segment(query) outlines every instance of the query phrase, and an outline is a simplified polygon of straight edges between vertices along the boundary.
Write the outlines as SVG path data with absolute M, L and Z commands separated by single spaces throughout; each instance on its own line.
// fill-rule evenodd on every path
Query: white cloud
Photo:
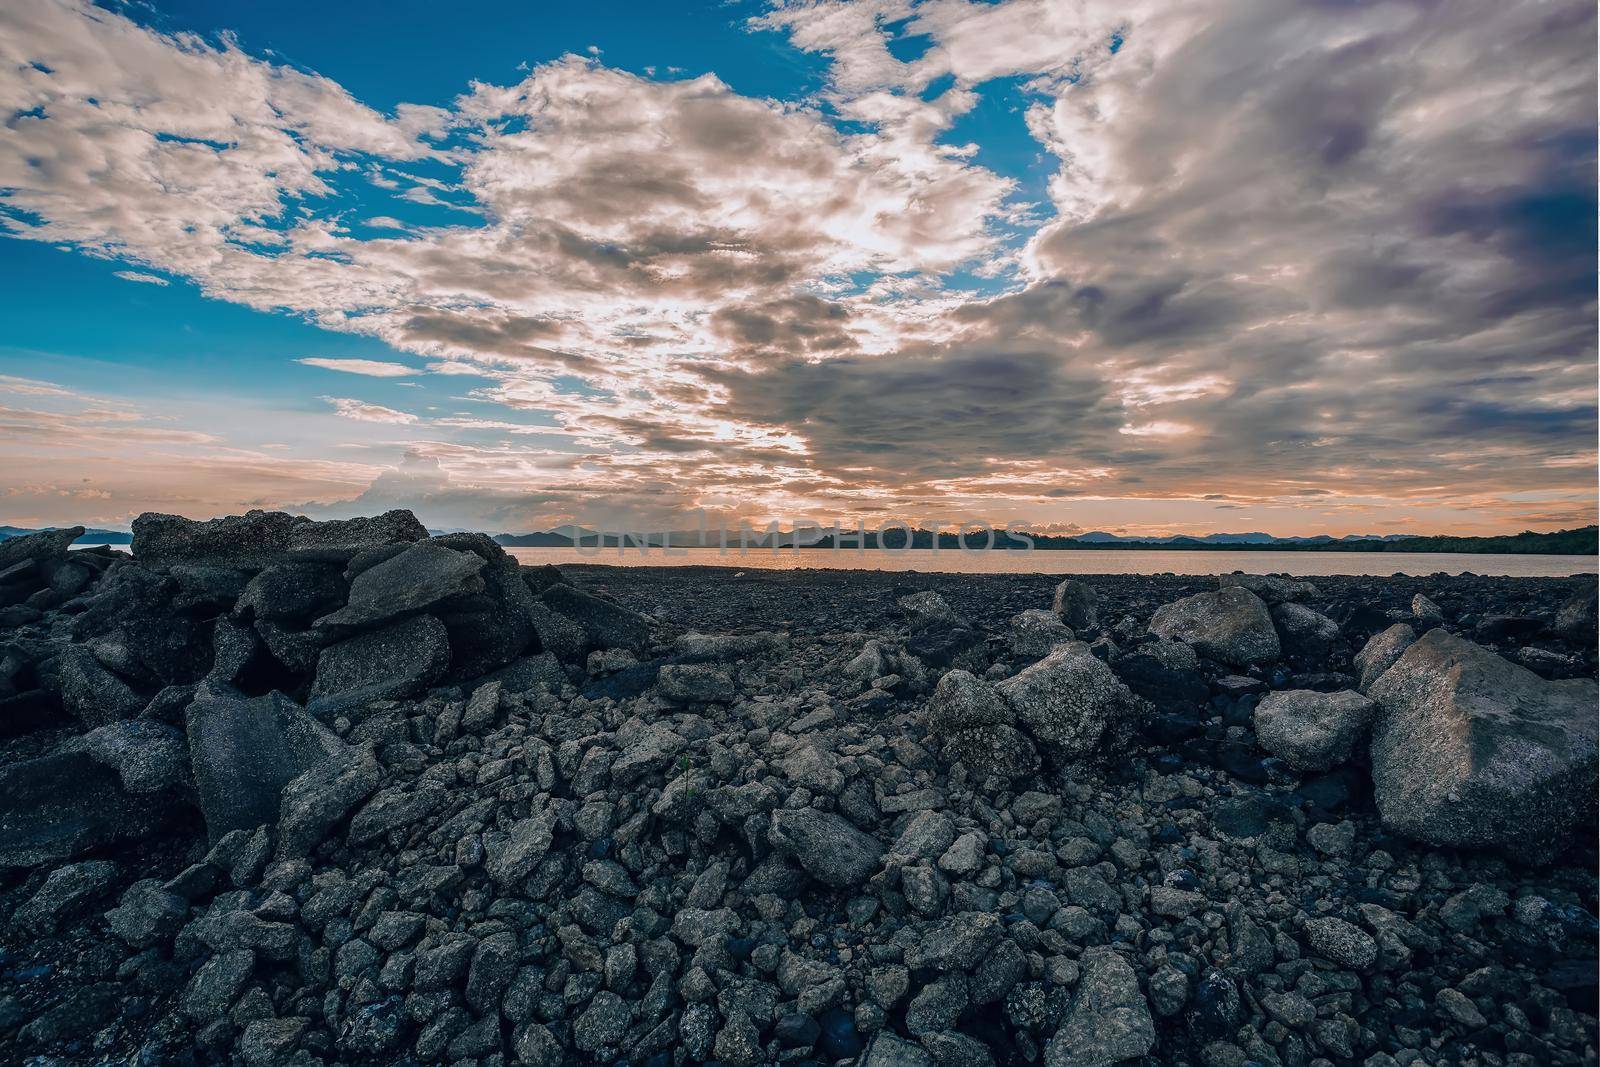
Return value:
M 124 270 L 114 272 L 115 277 L 131 282 L 149 284 L 164 287 L 169 285 L 168 280 L 156 275 L 141 272 Z
M 371 377 L 386 378 L 404 377 L 416 374 L 420 371 L 402 364 L 385 361 L 354 358 L 304 357 L 295 360 L 294 362 L 323 369 Z
M 358 421 L 385 424 L 412 424 L 418 421 L 418 416 L 380 405 L 351 398 L 325 396 L 321 398 L 333 405 L 337 416 Z

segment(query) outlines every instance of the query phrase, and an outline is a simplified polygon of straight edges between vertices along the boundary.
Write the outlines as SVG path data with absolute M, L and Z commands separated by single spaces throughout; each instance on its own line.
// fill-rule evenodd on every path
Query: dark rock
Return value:
M 54 753 L 0 768 L 0 867 L 25 867 L 60 863 L 91 850 L 151 836 L 182 810 L 179 798 L 163 793 L 137 794 L 126 790 L 116 769 L 102 763 L 85 750 Z
M 863 833 L 836 814 L 809 809 L 773 811 L 769 833 L 774 846 L 793 857 L 816 879 L 834 888 L 848 888 L 863 883 L 878 869 L 884 850 L 877 840 Z
M 1303 605 L 1294 603 L 1281 603 L 1272 608 L 1270 614 L 1279 634 L 1283 650 L 1292 656 L 1309 660 L 1318 660 L 1326 658 L 1341 638 L 1339 626 L 1331 619 Z
M 1219 588 L 1238 587 L 1250 591 L 1270 607 L 1286 603 L 1297 602 L 1315 598 L 1319 595 L 1317 587 L 1311 583 L 1282 576 L 1238 573 L 1218 576 Z
M 1358 744 L 1364 740 L 1376 710 L 1374 703 L 1356 692 L 1321 693 L 1304 690 L 1274 692 L 1267 695 L 1255 709 L 1254 724 L 1261 747 L 1300 771 L 1326 770 L 1349 759 Z
M 1098 625 L 1098 598 L 1093 587 L 1073 579 L 1065 579 L 1057 585 L 1053 593 L 1052 610 L 1066 626 L 1076 631 L 1093 628 Z
M 25 562 L 36 563 L 64 555 L 73 543 L 86 532 L 82 525 L 64 528 L 43 530 L 30 534 L 0 540 L 0 571 L 5 571 Z
M 1199 655 L 1238 667 L 1271 663 L 1279 658 L 1281 651 L 1280 641 L 1267 607 L 1256 595 L 1240 587 L 1229 586 L 1214 592 L 1197 594 L 1160 607 L 1151 618 L 1150 632 L 1191 645 Z
M 650 627 L 648 620 L 638 613 L 563 583 L 546 589 L 540 598 L 545 606 L 575 622 L 584 631 L 587 648 L 624 648 L 637 653 L 642 652 L 649 641 Z
M 97 898 L 105 894 L 115 882 L 119 872 L 115 864 L 107 861 L 95 860 L 60 867 L 50 873 L 43 885 L 12 914 L 11 920 L 18 928 L 37 934 L 52 934 L 63 923 L 81 913 Z
M 60 663 L 61 698 L 65 708 L 91 728 L 138 715 L 147 702 L 130 685 L 100 664 L 88 648 L 74 645 L 63 652 Z
M 1108 730 L 1131 727 L 1140 712 L 1138 701 L 1107 665 L 1093 655 L 1082 641 L 1058 646 L 1050 655 L 995 687 L 1015 715 L 1015 722 L 1053 758 L 1063 762 L 1077 759 L 1093 750 Z
M 307 708 L 317 717 L 328 721 L 345 710 L 379 700 L 392 700 L 417 695 L 442 679 L 449 665 L 449 639 L 445 626 L 431 615 L 420 615 L 384 628 L 358 635 L 321 650 Z
M 351 582 L 348 599 L 344 607 L 315 621 L 317 628 L 335 632 L 372 628 L 431 609 L 452 598 L 463 597 L 482 591 L 484 561 L 474 553 L 456 551 L 429 541 L 410 546 L 391 558 L 361 573 Z
M 1068 1017 L 1046 1047 L 1045 1062 L 1048 1067 L 1104 1067 L 1145 1056 L 1156 1044 L 1155 1024 L 1133 968 L 1111 949 L 1091 948 L 1083 955 L 1082 974 Z
M 337 608 L 346 599 L 347 591 L 339 566 L 305 562 L 293 562 L 268 567 L 251 579 L 236 602 L 233 614 L 245 621 L 304 622 Z

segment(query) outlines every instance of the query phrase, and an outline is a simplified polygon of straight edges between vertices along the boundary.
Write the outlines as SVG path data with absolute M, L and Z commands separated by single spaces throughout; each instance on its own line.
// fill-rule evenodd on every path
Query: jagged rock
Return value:
M 187 728 L 191 761 L 201 808 L 213 843 L 231 830 L 277 824 L 279 818 L 280 796 L 284 787 L 311 767 L 333 758 L 349 759 L 344 743 L 280 692 L 248 699 L 204 689 L 188 707 Z
M 1086 643 L 1074 641 L 1057 647 L 1050 655 L 994 687 L 1014 712 L 1015 720 L 1051 757 L 1061 762 L 1079 758 L 1095 748 L 1109 727 L 1130 723 L 1139 713 L 1139 701 L 1102 661 L 1094 656 Z
M 1046 655 L 1058 644 L 1077 639 L 1074 631 L 1062 622 L 1061 618 L 1053 612 L 1040 609 L 1028 609 L 1010 618 L 1010 642 L 1012 655 L 1020 659 L 1037 659 Z
M 332 759 L 319 762 L 286 784 L 280 793 L 277 849 L 280 858 L 296 858 L 306 856 L 380 786 L 383 772 L 370 750 L 360 750 L 348 759 Z
M 61 700 L 65 708 L 91 728 L 138 715 L 147 701 L 126 682 L 100 664 L 88 648 L 73 645 L 62 652 L 60 667 Z
M 1286 602 L 1271 607 L 1270 614 L 1279 634 L 1282 648 L 1290 654 L 1308 659 L 1321 659 L 1326 657 L 1340 638 L 1340 628 L 1333 620 L 1301 604 Z
M 384 545 L 416 541 L 426 536 L 426 531 L 409 511 L 395 510 L 376 517 L 318 522 L 284 513 L 253 510 L 241 516 L 230 516 L 199 522 L 171 514 L 145 513 L 133 520 L 132 554 L 144 563 L 221 562 L 231 566 L 256 568 L 276 563 L 291 555 L 303 559 L 344 562 L 362 550 Z
M 835 888 L 848 888 L 862 884 L 878 869 L 884 850 L 875 838 L 863 833 L 838 815 L 808 808 L 797 810 L 780 810 L 772 813 L 769 834 L 774 846 L 800 863 L 813 878 Z
M 788 636 L 780 633 L 763 632 L 748 634 L 724 634 L 716 635 L 692 633 L 682 635 L 674 643 L 674 651 L 684 662 L 733 662 L 773 655 L 788 648 Z
M 97 848 L 149 837 L 182 811 L 181 799 L 166 793 L 135 794 L 125 788 L 117 771 L 82 749 L 55 753 L 0 768 L 0 867 L 28 867 L 59 863 Z
M 1497 847 L 1532 862 L 1546 862 L 1569 843 L 1574 829 L 1594 819 L 1597 765 L 1596 684 L 1591 678 L 1550 682 L 1477 645 L 1436 628 L 1417 641 L 1370 687 L 1369 694 L 1380 707 L 1371 743 L 1372 772 L 1378 809 L 1386 828 L 1434 845 L 1467 848 Z
M 1264 602 L 1252 592 L 1238 586 L 1229 586 L 1214 592 L 1196 594 L 1158 608 L 1150 621 L 1150 632 L 1190 644 L 1199 654 L 1226 664 L 1242 667 L 1273 662 L 1280 657 L 1281 645 L 1272 618 Z
M 1365 737 L 1377 707 L 1361 694 L 1349 691 L 1326 693 L 1304 690 L 1272 692 L 1254 710 L 1254 722 L 1259 742 L 1264 749 L 1300 771 L 1326 770 L 1349 760 L 1356 747 Z
M 649 641 L 651 626 L 645 617 L 636 612 L 568 585 L 562 584 L 549 587 L 541 596 L 542 602 L 552 610 L 570 619 L 583 629 L 588 648 L 624 648 L 637 653 L 642 652 Z
M 1397 623 L 1370 638 L 1354 658 L 1354 665 L 1358 673 L 1357 690 L 1366 694 L 1382 674 L 1391 667 L 1418 638 L 1411 626 L 1403 623 Z
M 676 703 L 729 703 L 735 698 L 736 689 L 732 680 L 724 671 L 704 664 L 671 664 L 662 667 L 658 674 L 658 690 L 663 698 Z
M 187 918 L 189 903 L 184 897 L 165 888 L 158 879 L 142 879 L 124 891 L 118 906 L 105 914 L 107 925 L 114 934 L 135 950 L 142 949 L 171 938 Z
M 1086 951 L 1081 962 L 1083 971 L 1069 1015 L 1046 1048 L 1046 1067 L 1104 1067 L 1145 1056 L 1156 1045 L 1155 1024 L 1133 968 L 1110 948 L 1092 948 Z
M 74 641 L 84 642 L 106 636 L 125 648 L 138 670 L 162 684 L 184 684 L 197 681 L 209 668 L 211 623 L 188 613 L 191 609 L 180 600 L 180 583 L 171 575 L 160 574 L 136 563 L 124 563 L 112 569 L 102 580 L 70 627 Z M 237 597 L 243 583 L 232 591 Z
M 376 516 L 351 518 L 342 520 L 300 521 L 289 528 L 288 551 L 297 559 L 346 562 L 359 553 L 388 546 L 408 544 L 427 538 L 427 530 L 410 510 L 395 509 Z
M 1051 610 L 1059 617 L 1065 626 L 1074 630 L 1089 629 L 1098 626 L 1098 597 L 1092 586 L 1074 579 L 1065 579 L 1057 585 L 1054 591 Z
M 905 614 L 913 627 L 952 624 L 959 622 L 958 616 L 942 595 L 933 591 L 922 591 L 897 598 L 897 605 Z
M 514 661 L 534 642 L 537 633 L 533 618 L 536 600 L 523 581 L 517 562 L 498 544 L 482 533 L 455 533 L 432 538 L 428 543 L 478 557 L 484 564 L 481 574 L 485 586 L 481 595 L 447 603 L 439 612 L 449 637 L 451 661 L 447 678 L 455 682 L 474 679 Z
M 326 721 L 345 709 L 378 700 L 401 699 L 419 694 L 442 679 L 449 665 L 449 640 L 445 625 L 431 615 L 420 615 L 378 630 L 370 631 L 326 647 L 320 653 L 307 707 L 312 714 Z
M 24 562 L 38 563 L 65 554 L 73 543 L 86 532 L 82 525 L 64 528 L 43 530 L 30 534 L 0 540 L 0 571 L 6 571 Z
M 861 1067 L 934 1067 L 935 1060 L 926 1050 L 901 1038 L 886 1029 L 875 1034 L 859 1062 Z
M 1222 574 L 1218 578 L 1219 588 L 1237 587 L 1247 589 L 1269 606 L 1312 599 L 1320 595 L 1317 587 L 1312 583 L 1277 575 L 1245 574 Z
M 347 590 L 340 568 L 334 565 L 308 562 L 293 562 L 266 567 L 248 582 L 233 608 L 234 615 L 244 621 L 302 622 L 332 611 L 346 600 Z
M 1600 588 L 1594 578 L 1582 579 L 1580 587 L 1566 600 L 1558 611 L 1552 626 L 1556 633 L 1575 643 L 1595 644 L 1597 625 L 1597 594 Z
M 391 558 L 357 575 L 351 583 L 347 603 L 337 611 L 316 620 L 316 628 L 335 632 L 372 628 L 434 608 L 444 601 L 482 592 L 484 560 L 472 553 L 456 551 L 433 543 L 425 542 L 412 545 Z
M 180 793 L 186 789 L 189 775 L 189 755 L 184 735 L 169 725 L 145 718 L 112 723 L 65 742 L 58 752 L 87 751 L 98 763 L 115 770 L 125 790 L 132 794 Z
M 577 622 L 553 610 L 542 601 L 536 598 L 527 606 L 527 615 L 541 648 L 553 654 L 562 663 L 581 663 L 589 643 L 588 633 Z
M 1440 606 L 1424 594 L 1418 593 L 1413 596 L 1410 607 L 1411 613 L 1419 622 L 1425 625 L 1435 625 L 1444 621 L 1444 613 Z
M 63 866 L 52 871 L 41 887 L 12 914 L 11 921 L 19 928 L 37 934 L 51 934 L 64 922 L 80 913 L 97 898 L 105 894 L 115 882 L 119 872 L 115 863 L 97 860 Z
M 957 669 L 945 672 L 924 710 L 930 734 L 943 748 L 947 758 L 964 764 L 976 773 L 1018 777 L 1038 769 L 1038 754 L 1029 738 L 1014 726 L 1015 712 L 994 687 L 966 671 Z

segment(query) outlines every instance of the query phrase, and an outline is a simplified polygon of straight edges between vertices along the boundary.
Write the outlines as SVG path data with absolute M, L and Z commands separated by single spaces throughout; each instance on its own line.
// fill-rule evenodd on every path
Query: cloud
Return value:
M 164 287 L 169 286 L 169 280 L 156 275 L 135 271 L 113 271 L 113 276 L 127 281 Z
M 775 4 L 750 25 L 826 58 L 826 83 L 814 98 L 783 101 L 743 97 L 714 75 L 657 82 L 576 55 L 532 67 L 514 85 L 475 83 L 447 108 L 404 105 L 379 113 L 327 78 L 249 54 L 231 40 L 158 33 L 110 10 L 56 1 L 0 10 L 0 94 L 16 117 L 0 131 L 0 224 L 15 237 L 54 242 L 196 283 L 207 295 L 376 338 L 426 360 L 426 373 L 469 376 L 474 413 L 434 419 L 334 396 L 332 417 L 416 427 L 418 455 L 468 495 L 514 496 L 533 470 L 548 508 L 656 506 L 1040 508 L 1093 499 L 1304 507 L 1309 484 L 1328 507 L 1473 510 L 1496 522 L 1593 501 L 1595 410 L 1594 10 L 1584 3 L 1299 4 L 1238 0 L 1197 8 L 1148 1 L 810 0 Z M 950 135 L 980 102 L 1000 91 L 1006 78 L 1045 168 L 1041 205 Z M 377 377 L 417 374 L 398 362 L 310 357 L 306 365 Z M 463 209 L 442 226 L 399 223 L 416 199 Z M 333 205 L 358 192 L 372 233 L 354 234 Z M 497 431 L 516 446 L 469 444 Z
M 358 421 L 387 424 L 412 424 L 418 422 L 418 417 L 412 414 L 356 399 L 325 396 L 321 398 L 333 405 L 337 416 Z
M 416 369 L 397 363 L 385 361 L 352 358 L 302 357 L 294 362 L 329 370 L 371 377 L 385 378 L 404 377 L 419 373 Z

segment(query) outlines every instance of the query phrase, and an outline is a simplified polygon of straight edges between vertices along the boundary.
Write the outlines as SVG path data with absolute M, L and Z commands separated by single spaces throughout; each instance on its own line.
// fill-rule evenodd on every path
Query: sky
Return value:
M 38 0 L 0 10 L 0 523 L 118 526 L 151 509 L 202 518 L 264 506 L 328 518 L 411 506 L 428 525 L 520 532 L 575 522 L 631 531 L 767 522 L 1011 523 L 1050 532 L 1495 533 L 1587 525 L 1596 510 L 1596 30 L 1591 2 L 1283 0 L 892 0 L 717 3 L 91 3 Z

